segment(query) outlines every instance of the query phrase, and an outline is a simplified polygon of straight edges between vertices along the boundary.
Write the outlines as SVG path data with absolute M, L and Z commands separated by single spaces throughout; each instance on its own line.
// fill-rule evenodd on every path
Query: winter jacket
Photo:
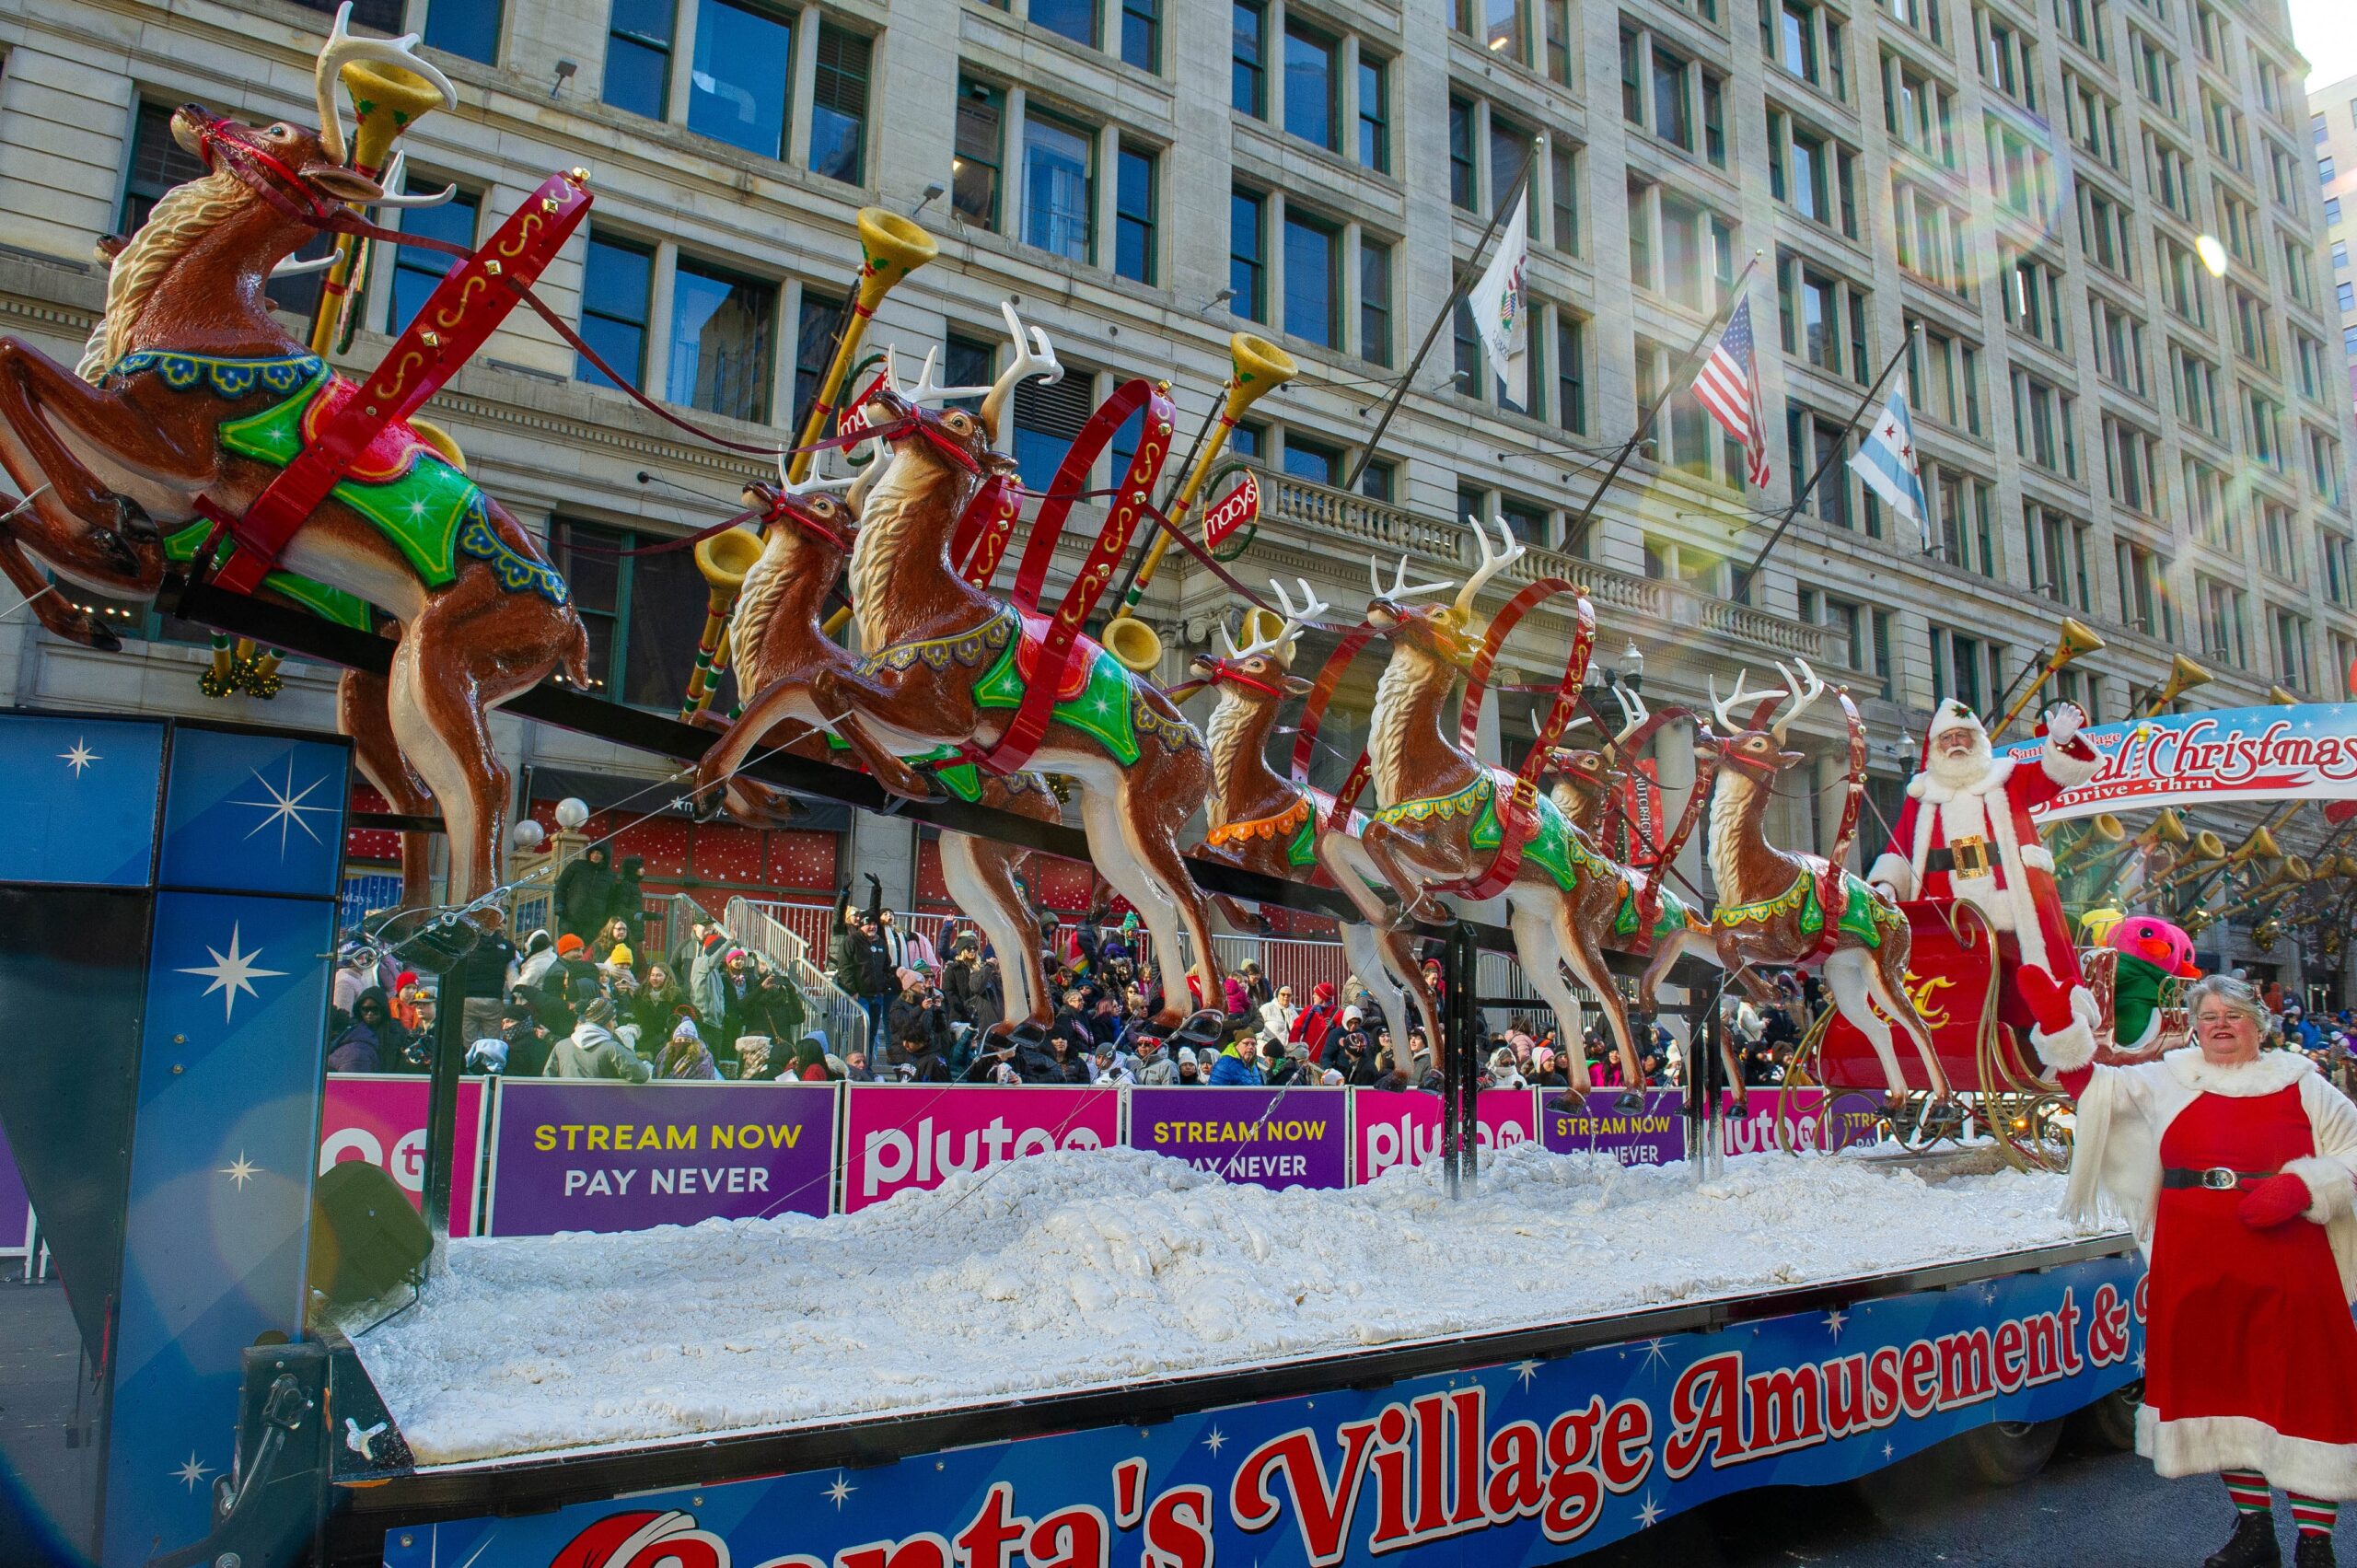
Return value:
M 376 1073 L 382 1070 L 376 1032 L 367 1024 L 355 1022 L 345 1030 L 327 1057 L 327 1070 L 337 1073 Z
M 586 851 L 570 862 L 557 878 L 552 898 L 560 932 L 586 936 L 608 922 L 615 877 L 601 852 L 593 860 L 591 853 Z
M 689 999 L 706 1026 L 719 1032 L 726 1032 L 730 998 L 727 987 L 724 944 L 708 944 L 705 950 L 698 954 L 692 963 L 688 988 Z
M 855 996 L 865 993 L 866 971 L 866 943 L 863 933 L 853 927 L 839 927 L 834 936 L 830 954 L 830 977 L 837 987 L 848 994 Z
M 1213 1062 L 1209 1081 L 1214 1086 L 1256 1086 L 1264 1085 L 1267 1081 L 1266 1074 L 1258 1063 L 1245 1063 L 1232 1044 L 1220 1052 Z
M 583 1022 L 566 1038 L 559 1041 L 550 1054 L 545 1075 L 553 1078 L 610 1079 L 645 1084 L 652 1075 L 652 1067 L 609 1030 L 597 1024 Z
M 912 1037 L 921 1042 L 920 1049 L 926 1052 L 946 1055 L 952 1042 L 952 1031 L 939 1004 L 928 1008 L 904 995 L 895 997 L 886 1010 L 886 1046 L 896 1051 Z
M 1299 1016 L 1299 1010 L 1273 998 L 1263 1003 L 1258 1010 L 1260 1022 L 1260 1035 L 1264 1043 L 1280 1049 L 1294 1037 L 1294 1027 Z

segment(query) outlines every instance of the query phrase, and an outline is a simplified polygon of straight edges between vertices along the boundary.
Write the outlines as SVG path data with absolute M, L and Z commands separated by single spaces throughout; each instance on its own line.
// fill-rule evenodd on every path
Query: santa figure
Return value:
M 1866 878 L 1903 900 L 1964 900 L 1975 906 L 1995 931 L 2013 939 L 2019 965 L 2038 967 L 2070 984 L 2073 1010 L 2093 1028 L 2101 1022 L 2098 1005 L 2081 977 L 2052 860 L 2031 817 L 2032 809 L 2093 779 L 2101 765 L 2097 751 L 2079 734 L 2086 716 L 2074 703 L 2063 703 L 2049 710 L 2039 731 L 2046 742 L 2038 759 L 1995 759 L 1985 726 L 1970 708 L 1949 698 L 1941 703 L 1927 732 L 1923 770 L 1912 779 L 1890 846 L 1872 865 Z

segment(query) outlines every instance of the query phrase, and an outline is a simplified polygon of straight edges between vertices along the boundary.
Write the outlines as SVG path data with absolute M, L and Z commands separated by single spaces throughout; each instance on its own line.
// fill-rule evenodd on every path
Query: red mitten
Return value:
M 2307 1183 L 2299 1176 L 2282 1173 L 2252 1186 L 2238 1203 L 2237 1215 L 2245 1225 L 2256 1230 L 2278 1226 L 2305 1213 L 2314 1199 Z
M 2051 1035 L 2069 1028 L 2076 1020 L 2071 1005 L 2071 987 L 2060 981 L 2048 970 L 2038 966 L 2023 965 L 2015 971 L 2014 980 L 2024 1002 L 2042 1032 Z

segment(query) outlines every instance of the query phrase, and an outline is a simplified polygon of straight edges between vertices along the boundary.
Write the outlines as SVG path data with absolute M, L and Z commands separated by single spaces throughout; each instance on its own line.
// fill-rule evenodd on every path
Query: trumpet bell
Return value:
M 419 74 L 380 61 L 360 60 L 345 63 L 339 75 L 354 106 L 356 117 L 352 157 L 356 166 L 370 170 L 383 168 L 394 142 L 416 119 L 446 103 L 441 88 Z
M 1281 615 L 1264 607 L 1255 606 L 1248 609 L 1243 624 L 1244 640 L 1247 645 L 1275 641 L 1284 631 L 1284 621 Z M 1282 651 L 1282 656 L 1289 663 L 1293 652 L 1290 640 Z
M 2283 857 L 2281 873 L 2286 882 L 2305 883 L 2313 877 L 2313 869 L 2309 862 L 2295 854 Z
M 741 589 L 747 573 L 760 558 L 763 548 L 761 540 L 749 528 L 738 526 L 700 541 L 693 550 L 696 565 L 713 588 L 733 591 Z
M 422 418 L 411 415 L 406 422 L 416 435 L 462 475 L 467 472 L 467 462 L 462 449 L 455 439 L 438 425 Z
M 2295 706 L 2303 701 L 2297 693 L 2280 684 L 2271 684 L 2268 690 L 2267 700 L 2271 705 Z
M 1298 375 L 1297 364 L 1283 347 L 1253 334 L 1237 331 L 1229 342 L 1234 377 L 1227 400 L 1231 416 L 1254 401 Z
M 2189 858 L 2203 861 L 2222 861 L 2227 857 L 2227 850 L 2220 835 L 2207 829 L 2197 831 L 2192 840 L 2194 854 Z
M 2058 667 L 2091 653 L 2101 651 L 2107 645 L 2104 639 L 2091 628 L 2076 619 L 2067 617 L 2062 621 L 2054 661 Z
M 2195 660 L 2182 653 L 2173 656 L 2170 675 L 2159 701 L 2165 703 L 2192 688 L 2214 681 L 2214 675 Z
M 2148 831 L 2154 842 L 2181 844 L 2189 842 L 2190 837 L 2180 817 L 2171 808 L 2164 807 L 2159 812 Z
M 934 238 L 912 220 L 881 207 L 860 208 L 855 220 L 865 256 L 859 286 L 862 302 L 871 305 L 903 276 L 937 258 L 939 249 Z
M 1134 616 L 1122 616 L 1109 621 L 1099 638 L 1101 645 L 1120 663 L 1133 673 L 1148 674 L 1159 666 L 1162 656 L 1162 640 L 1153 628 Z
M 2235 849 L 2235 858 L 2245 860 L 2257 859 L 2278 860 L 2282 859 L 2282 853 L 2270 829 L 2263 825 Z
M 2091 830 L 2094 835 L 2111 842 L 2121 842 L 2127 836 L 2124 826 L 2117 816 L 2109 813 L 2100 813 L 2091 822 Z

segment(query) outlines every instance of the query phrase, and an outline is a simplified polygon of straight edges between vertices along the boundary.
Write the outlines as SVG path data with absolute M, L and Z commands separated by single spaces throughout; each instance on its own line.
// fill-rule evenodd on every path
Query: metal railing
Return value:
M 797 930 L 775 917 L 777 910 L 815 907 L 823 921 L 828 912 L 823 906 L 796 906 L 758 903 L 739 896 L 731 898 L 718 924 L 731 939 L 751 950 L 785 974 L 802 994 L 807 1016 L 806 1026 L 824 1028 L 830 1049 L 839 1056 L 869 1050 L 869 1018 L 859 1002 L 837 986 L 824 966 L 811 958 L 812 944 Z

